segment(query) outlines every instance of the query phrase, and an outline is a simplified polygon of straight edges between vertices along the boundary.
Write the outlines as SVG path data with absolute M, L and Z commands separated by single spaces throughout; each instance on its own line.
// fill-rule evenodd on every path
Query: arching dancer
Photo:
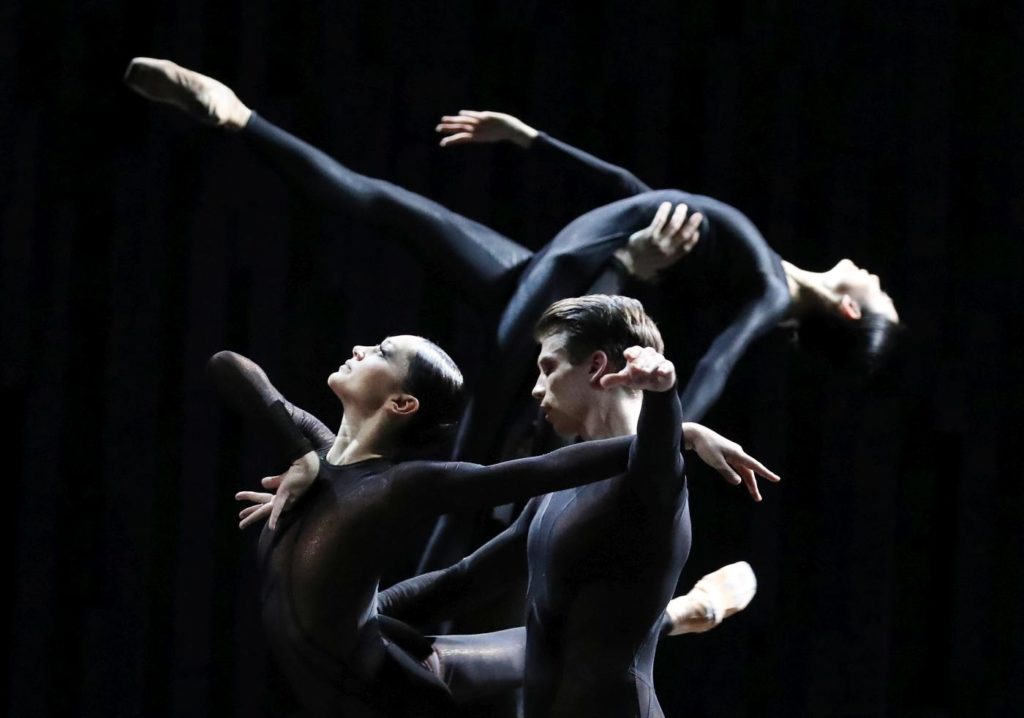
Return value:
M 511 116 L 490 112 L 467 112 L 443 118 L 438 131 L 449 133 L 442 145 L 510 140 L 565 168 L 595 188 L 594 194 L 610 202 L 574 220 L 536 254 L 489 228 L 393 184 L 362 176 L 253 113 L 222 83 L 163 60 L 136 58 L 129 66 L 125 81 L 143 96 L 181 108 L 194 117 L 237 132 L 293 184 L 326 206 L 397 231 L 394 236 L 414 250 L 424 263 L 474 303 L 498 313 L 493 348 L 500 370 L 489 372 L 474 393 L 457 441 L 456 458 L 491 460 L 500 457 L 502 430 L 524 406 L 520 390 L 529 387 L 533 324 L 551 301 L 584 294 L 596 284 L 616 294 L 627 278 L 651 279 L 671 266 L 691 285 L 707 289 L 707 302 L 673 306 L 677 323 L 717 305 L 725 309 L 726 322 L 681 390 L 684 417 L 698 421 L 721 392 L 735 362 L 756 337 L 783 321 L 797 324 L 801 342 L 831 354 L 837 361 L 877 363 L 887 350 L 897 315 L 891 299 L 881 290 L 878 279 L 844 259 L 827 272 L 808 272 L 778 258 L 752 223 L 737 210 L 715 199 L 673 190 L 654 191 L 630 173 L 540 133 Z M 489 411 L 476 411 L 476 395 L 487 395 Z M 661 287 L 674 284 L 671 273 Z

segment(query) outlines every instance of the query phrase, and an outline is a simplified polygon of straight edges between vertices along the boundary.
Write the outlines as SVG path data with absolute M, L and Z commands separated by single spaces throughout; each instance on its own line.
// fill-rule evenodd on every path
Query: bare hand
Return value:
M 687 218 L 688 205 L 680 203 L 673 209 L 670 202 L 664 202 L 659 206 L 651 225 L 633 234 L 629 239 L 627 245 L 616 252 L 616 257 L 620 259 L 632 275 L 646 281 L 653 279 L 659 272 L 671 266 L 691 251 L 700 239 L 699 228 L 704 216 L 699 212 L 695 212 Z
M 744 484 L 753 499 L 759 503 L 762 499 L 757 482 L 758 475 L 772 482 L 780 482 L 780 477 L 768 469 L 760 462 L 746 453 L 741 446 L 708 428 L 699 424 L 687 422 L 682 425 L 686 448 L 692 448 L 705 463 L 720 473 L 725 480 L 734 485 Z
M 253 502 L 253 504 L 242 509 L 239 514 L 239 528 L 243 529 L 250 525 L 266 519 L 270 514 L 272 510 L 272 503 L 274 495 L 270 493 L 247 491 L 242 491 L 235 494 L 236 500 Z
M 264 498 L 271 495 L 258 492 L 238 492 L 235 499 L 253 501 L 260 505 L 244 509 L 241 515 L 240 529 L 269 516 L 269 526 L 271 530 L 276 530 L 279 517 L 282 511 L 286 510 L 309 489 L 318 474 L 320 462 L 319 458 L 313 450 L 294 461 L 287 471 L 283 474 L 263 478 L 261 482 L 264 488 L 276 491 L 268 501 Z
M 618 372 L 601 377 L 600 383 L 603 388 L 622 386 L 640 390 L 663 392 L 672 388 L 676 382 L 675 366 L 654 348 L 634 346 L 625 350 L 626 366 Z
M 440 147 L 471 143 L 493 143 L 503 141 L 509 141 L 526 148 L 537 135 L 537 131 L 513 116 L 503 113 L 487 111 L 460 110 L 458 115 L 442 117 L 435 131 L 448 135 L 440 140 Z

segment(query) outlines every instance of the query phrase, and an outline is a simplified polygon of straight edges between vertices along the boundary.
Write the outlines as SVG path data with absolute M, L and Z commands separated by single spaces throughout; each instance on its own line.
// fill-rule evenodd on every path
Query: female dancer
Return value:
M 437 130 L 451 134 L 441 145 L 509 140 L 580 172 L 609 203 L 577 218 L 536 254 L 498 233 L 407 190 L 356 173 L 253 113 L 224 84 L 161 59 L 135 58 L 124 78 L 131 88 L 150 99 L 175 105 L 194 117 L 237 132 L 307 195 L 374 223 L 396 230 L 395 236 L 410 246 L 432 272 L 457 286 L 475 305 L 498 312 L 492 366 L 473 393 L 456 442 L 455 458 L 485 461 L 500 457 L 503 434 L 526 405 L 534 351 L 531 328 L 544 309 L 557 299 L 584 294 L 598 281 L 604 293 L 618 294 L 627 275 L 649 280 L 685 255 L 659 287 L 659 292 L 678 287 L 706 290 L 705 302 L 673 303 L 673 323 L 687 323 L 714 307 L 725 321 L 680 392 L 685 418 L 698 421 L 718 397 L 736 361 L 754 339 L 782 321 L 796 323 L 802 346 L 813 346 L 840 363 L 877 364 L 888 348 L 898 318 L 891 299 L 881 289 L 877 278 L 845 259 L 823 273 L 806 271 L 780 259 L 749 220 L 737 210 L 712 198 L 671 190 L 653 191 L 631 174 L 536 131 L 511 116 L 488 112 L 466 112 L 443 119 Z M 481 396 L 487 397 L 486 412 L 478 404 Z
M 425 651 L 411 632 L 383 624 L 376 611 L 378 577 L 389 563 L 411 552 L 409 528 L 447 510 L 497 504 L 611 476 L 626 469 L 630 439 L 570 447 L 546 456 L 489 467 L 444 462 L 410 461 L 395 463 L 396 456 L 425 449 L 459 416 L 462 382 L 457 367 L 439 347 L 419 337 L 396 336 L 371 347 L 355 346 L 353 356 L 328 377 L 328 385 L 344 406 L 344 418 L 336 436 L 313 416 L 287 403 L 255 363 L 228 351 L 215 354 L 209 365 L 219 388 L 235 406 L 264 425 L 284 457 L 295 462 L 278 487 L 280 495 L 302 495 L 293 511 L 274 516 L 259 540 L 263 581 L 263 620 L 275 658 L 304 710 L 309 715 L 404 715 L 415 706 L 435 704 L 447 692 L 436 676 L 418 663 Z M 513 631 L 460 639 L 445 666 L 465 678 L 463 666 L 489 690 L 512 687 L 521 677 L 521 635 Z M 444 637 L 435 650 L 444 653 Z

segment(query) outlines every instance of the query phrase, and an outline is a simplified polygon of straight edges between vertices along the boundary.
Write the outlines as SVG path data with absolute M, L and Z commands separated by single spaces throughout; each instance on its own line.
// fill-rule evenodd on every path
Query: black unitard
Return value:
M 651 718 L 662 715 L 651 681 L 657 639 L 665 627 L 663 609 L 671 597 L 690 548 L 690 526 L 682 459 L 679 453 L 679 401 L 674 393 L 646 394 L 627 474 L 619 477 L 533 499 L 513 526 L 453 567 L 405 581 L 381 593 L 381 612 L 415 623 L 442 620 L 478 601 L 491 599 L 500 588 L 527 572 L 525 705 L 527 718 L 555 716 L 632 717 Z
M 413 461 L 395 464 L 379 458 L 338 466 L 325 459 L 335 437 L 318 419 L 286 402 L 257 365 L 231 352 L 220 352 L 211 359 L 210 368 L 219 389 L 234 406 L 263 427 L 284 460 L 292 460 L 313 449 L 320 456 L 320 471 L 311 488 L 281 520 L 276 532 L 265 528 L 260 538 L 263 621 L 277 665 L 291 687 L 301 715 L 406 716 L 444 709 L 449 690 L 471 696 L 478 687 L 459 685 L 477 680 L 484 691 L 512 688 L 522 677 L 522 631 L 506 631 L 475 637 L 424 639 L 406 626 L 377 616 L 377 590 L 382 570 L 418 549 L 411 529 L 445 511 L 495 505 L 606 478 L 627 470 L 632 437 L 576 445 L 544 456 L 485 467 L 465 463 Z M 434 655 L 441 665 L 432 672 L 421 662 Z

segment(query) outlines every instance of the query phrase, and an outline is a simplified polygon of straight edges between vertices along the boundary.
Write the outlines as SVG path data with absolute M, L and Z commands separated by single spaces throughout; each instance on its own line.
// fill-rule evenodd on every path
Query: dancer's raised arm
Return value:
M 439 143 L 443 147 L 475 143 L 479 144 L 507 141 L 528 149 L 546 161 L 575 174 L 594 184 L 602 193 L 600 204 L 642 193 L 652 189 L 627 170 L 605 161 L 537 130 L 509 114 L 490 111 L 460 110 L 458 114 L 443 116 L 435 131 L 446 135 Z
M 321 450 L 331 445 L 335 435 L 318 418 L 288 402 L 270 381 L 263 369 L 250 359 L 231 351 L 222 351 L 213 355 L 208 362 L 208 370 L 219 392 L 233 408 L 265 430 L 265 435 L 277 451 L 277 455 L 281 460 L 290 462 L 312 450 Z

